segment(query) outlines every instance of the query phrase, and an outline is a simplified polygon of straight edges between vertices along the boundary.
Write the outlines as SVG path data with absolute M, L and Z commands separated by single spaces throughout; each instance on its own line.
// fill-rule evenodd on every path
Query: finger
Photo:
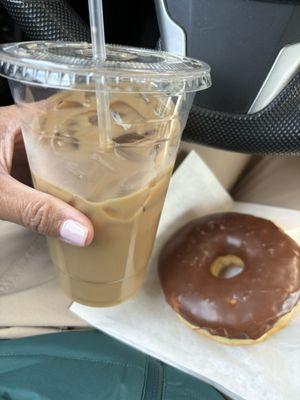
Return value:
M 52 196 L 33 189 L 17 181 L 7 174 L 0 173 L 0 219 L 10 221 L 22 225 L 47 236 L 56 237 L 64 241 L 74 245 L 83 247 L 88 245 L 92 242 L 94 234 L 93 226 L 91 222 L 84 214 L 62 201 Z

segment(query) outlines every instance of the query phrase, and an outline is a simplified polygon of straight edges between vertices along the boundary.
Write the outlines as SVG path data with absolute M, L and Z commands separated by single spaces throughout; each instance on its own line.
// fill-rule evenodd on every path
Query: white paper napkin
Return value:
M 269 218 L 289 232 L 293 238 L 300 242 L 300 212 L 258 205 L 234 202 L 205 164 L 195 153 L 191 153 L 173 176 L 171 182 L 161 220 L 155 246 L 143 287 L 135 297 L 121 305 L 109 308 L 91 308 L 74 303 L 70 309 L 80 317 L 99 329 L 132 346 L 197 377 L 213 385 L 224 393 L 237 400 L 300 400 L 300 313 L 298 309 L 291 322 L 286 328 L 263 343 L 250 346 L 227 346 L 198 335 L 181 322 L 165 301 L 158 281 L 156 263 L 160 248 L 172 232 L 189 220 L 197 216 L 216 211 L 231 210 Z

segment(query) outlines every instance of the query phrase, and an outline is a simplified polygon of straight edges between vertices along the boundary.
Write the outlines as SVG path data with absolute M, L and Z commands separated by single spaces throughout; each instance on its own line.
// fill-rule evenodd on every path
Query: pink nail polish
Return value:
M 65 220 L 60 229 L 60 236 L 62 240 L 73 245 L 80 246 L 84 246 L 87 238 L 88 232 L 88 228 L 74 220 Z

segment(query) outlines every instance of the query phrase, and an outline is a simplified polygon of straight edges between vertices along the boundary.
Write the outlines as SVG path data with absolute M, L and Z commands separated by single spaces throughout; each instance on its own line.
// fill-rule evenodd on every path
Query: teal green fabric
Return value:
M 137 400 L 222 400 L 223 398 L 210 386 L 188 375 L 183 373 L 121 343 L 98 331 L 85 331 L 45 335 L 15 340 L 0 340 L 0 400 L 7 400 Z

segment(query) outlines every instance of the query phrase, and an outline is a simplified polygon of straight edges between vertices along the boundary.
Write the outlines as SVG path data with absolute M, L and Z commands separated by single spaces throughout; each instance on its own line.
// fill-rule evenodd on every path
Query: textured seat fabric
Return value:
M 297 73 L 294 77 L 276 97 L 273 101 L 262 110 L 252 114 L 233 114 L 204 109 L 195 105 L 192 107 L 184 133 L 184 137 L 195 142 L 221 149 L 253 154 L 273 154 L 300 155 L 300 130 L 299 107 L 300 81 L 300 73 Z
M 160 362 L 113 339 L 97 331 L 88 331 L 84 332 L 74 332 L 37 336 L 30 338 L 14 340 L 0 340 L 0 399 L 11 400 L 107 400 L 223 400 L 222 396 L 210 386 L 190 376 Z

